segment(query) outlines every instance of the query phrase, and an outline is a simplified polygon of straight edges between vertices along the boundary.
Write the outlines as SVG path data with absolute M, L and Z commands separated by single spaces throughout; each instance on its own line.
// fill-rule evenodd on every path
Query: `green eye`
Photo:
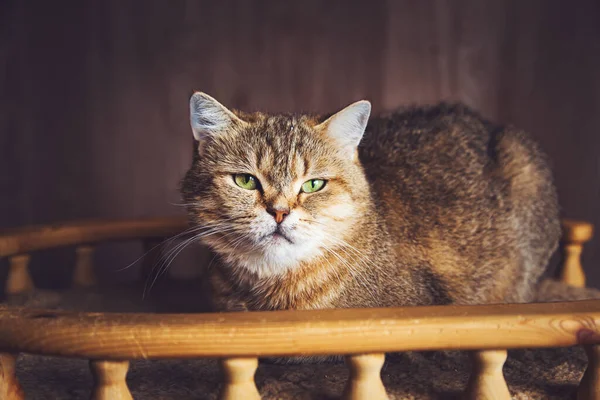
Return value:
M 301 191 L 307 193 L 313 193 L 318 191 L 322 189 L 325 185 L 326 181 L 321 179 L 312 179 L 307 181 L 302 184 Z
M 233 175 L 234 181 L 239 187 L 249 190 L 256 190 L 258 185 L 258 180 L 253 176 L 249 174 L 235 174 Z

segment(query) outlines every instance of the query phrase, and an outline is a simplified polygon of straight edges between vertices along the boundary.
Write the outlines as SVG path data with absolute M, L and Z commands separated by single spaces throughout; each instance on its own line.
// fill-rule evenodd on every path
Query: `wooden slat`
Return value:
M 5 353 L 0 353 L 0 399 L 5 400 L 25 400 L 24 394 L 15 374 L 16 355 Z
M 386 391 L 381 379 L 381 369 L 385 361 L 385 354 L 381 353 L 376 353 L 372 354 L 364 354 L 349 356 L 345 359 L 350 370 L 350 374 L 343 396 L 343 400 L 387 400 L 388 398 Z
M 559 276 L 561 281 L 572 286 L 579 287 L 585 287 L 586 279 L 584 271 L 581 262 L 581 256 L 583 249 L 583 245 L 593 237 L 593 225 L 583 221 L 563 220 L 562 222 L 563 232 L 562 243 L 561 243 L 564 256 Z
M 75 268 L 73 274 L 73 285 L 76 287 L 89 287 L 96 284 L 96 276 L 94 270 L 93 256 L 94 254 L 94 247 L 89 245 L 81 245 L 76 248 L 76 259 Z
M 434 350 L 447 349 L 480 350 L 504 348 L 553 347 L 600 343 L 600 300 L 561 303 L 472 306 L 456 306 L 414 307 L 379 309 L 342 309 L 212 314 L 134 314 L 82 313 L 35 310 L 23 308 L 0 307 L 0 347 L 10 351 L 95 359 L 182 358 L 207 357 L 254 357 L 258 355 L 349 354 L 418 350 Z
M 586 278 L 581 261 L 581 256 L 583 249 L 583 245 L 579 244 L 563 244 L 562 250 L 563 252 L 563 259 L 559 276 L 560 281 L 574 287 L 586 287 Z
M 229 358 L 222 360 L 221 365 L 223 373 L 223 385 L 219 395 L 219 400 L 236 400 L 240 399 L 255 400 L 260 400 L 260 395 L 254 381 L 254 377 L 258 364 L 258 359 L 254 357 L 249 358 Z
M 465 395 L 465 400 L 510 400 L 511 398 L 502 370 L 507 357 L 507 350 L 488 350 L 486 351 L 476 351 L 471 353 L 472 367 L 471 375 L 468 383 Z
M 10 257 L 8 275 L 6 283 L 6 294 L 16 294 L 30 291 L 34 289 L 34 284 L 29 269 L 30 256 L 26 254 Z
M 0 257 L 8 256 L 56 247 L 83 244 L 90 244 L 107 241 L 127 240 L 148 237 L 169 236 L 180 232 L 187 228 L 187 220 L 182 217 L 165 217 L 161 218 L 154 218 L 134 220 L 110 221 L 91 221 L 52 226 L 33 227 L 1 232 L 0 237 Z
M 129 362 L 125 361 L 104 361 L 90 360 L 90 367 L 94 380 L 94 386 L 92 390 L 91 400 L 131 400 L 133 399 L 126 383 L 126 377 L 129 366 Z
M 562 241 L 568 243 L 585 243 L 592 239 L 594 232 L 594 226 L 590 223 L 583 221 L 568 219 L 562 219 L 561 222 L 563 232 L 562 235 Z

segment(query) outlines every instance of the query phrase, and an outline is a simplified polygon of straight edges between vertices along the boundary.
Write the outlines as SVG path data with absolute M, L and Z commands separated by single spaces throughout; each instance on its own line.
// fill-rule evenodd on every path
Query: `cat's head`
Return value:
M 344 247 L 346 252 L 350 251 L 345 243 L 357 230 L 362 216 L 370 204 L 369 188 L 358 158 L 357 147 L 362 137 L 372 108 L 368 101 L 356 102 L 324 120 L 310 115 L 289 115 L 247 114 L 231 111 L 210 96 L 197 92 L 190 99 L 190 117 L 195 143 L 193 164 L 182 182 L 182 193 L 192 220 L 197 225 L 203 241 L 231 263 L 263 276 L 280 274 L 322 255 L 327 249 Z

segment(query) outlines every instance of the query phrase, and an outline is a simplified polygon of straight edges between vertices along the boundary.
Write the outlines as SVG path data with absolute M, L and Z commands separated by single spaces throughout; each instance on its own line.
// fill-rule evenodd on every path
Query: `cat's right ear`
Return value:
M 348 155 L 352 159 L 356 159 L 357 155 L 357 148 L 362 138 L 366 128 L 371 110 L 371 103 L 365 100 L 361 100 L 350 105 L 330 117 L 325 121 L 315 127 L 318 131 L 322 131 L 326 132 L 328 136 L 337 142 L 342 152 Z
M 239 118 L 224 106 L 212 97 L 202 92 L 195 92 L 190 99 L 190 119 L 192 131 L 195 139 L 201 143 L 207 139 L 212 138 L 231 130 L 236 125 L 241 126 L 247 124 Z

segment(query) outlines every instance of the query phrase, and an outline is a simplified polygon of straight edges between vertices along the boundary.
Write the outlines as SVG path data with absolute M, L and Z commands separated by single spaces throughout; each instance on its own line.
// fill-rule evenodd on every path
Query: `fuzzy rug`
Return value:
M 382 371 L 382 378 L 391 399 L 458 399 L 467 382 L 470 368 L 467 355 L 463 352 L 427 352 L 389 355 Z M 573 348 L 510 351 L 503 371 L 513 399 L 572 399 L 587 362 L 583 349 Z M 38 290 L 28 295 L 9 298 L 8 304 L 68 310 L 139 312 L 171 312 L 200 311 L 202 307 L 193 302 L 183 293 L 196 294 L 195 286 L 189 283 L 183 288 L 157 290 L 154 296 L 141 302 L 138 289 L 132 287 L 107 290 L 72 291 L 60 293 Z M 182 360 L 152 361 L 132 361 L 127 378 L 127 383 L 135 399 L 215 399 L 218 393 L 220 377 L 216 360 Z M 256 374 L 256 382 L 263 399 L 335 399 L 340 397 L 349 372 L 343 364 L 279 365 L 261 363 Z M 28 399 L 89 399 L 92 380 L 87 361 L 28 355 L 20 355 L 17 365 L 17 374 Z M 537 301 L 579 300 L 589 298 L 600 298 L 600 290 L 570 288 L 548 280 L 540 285 Z

